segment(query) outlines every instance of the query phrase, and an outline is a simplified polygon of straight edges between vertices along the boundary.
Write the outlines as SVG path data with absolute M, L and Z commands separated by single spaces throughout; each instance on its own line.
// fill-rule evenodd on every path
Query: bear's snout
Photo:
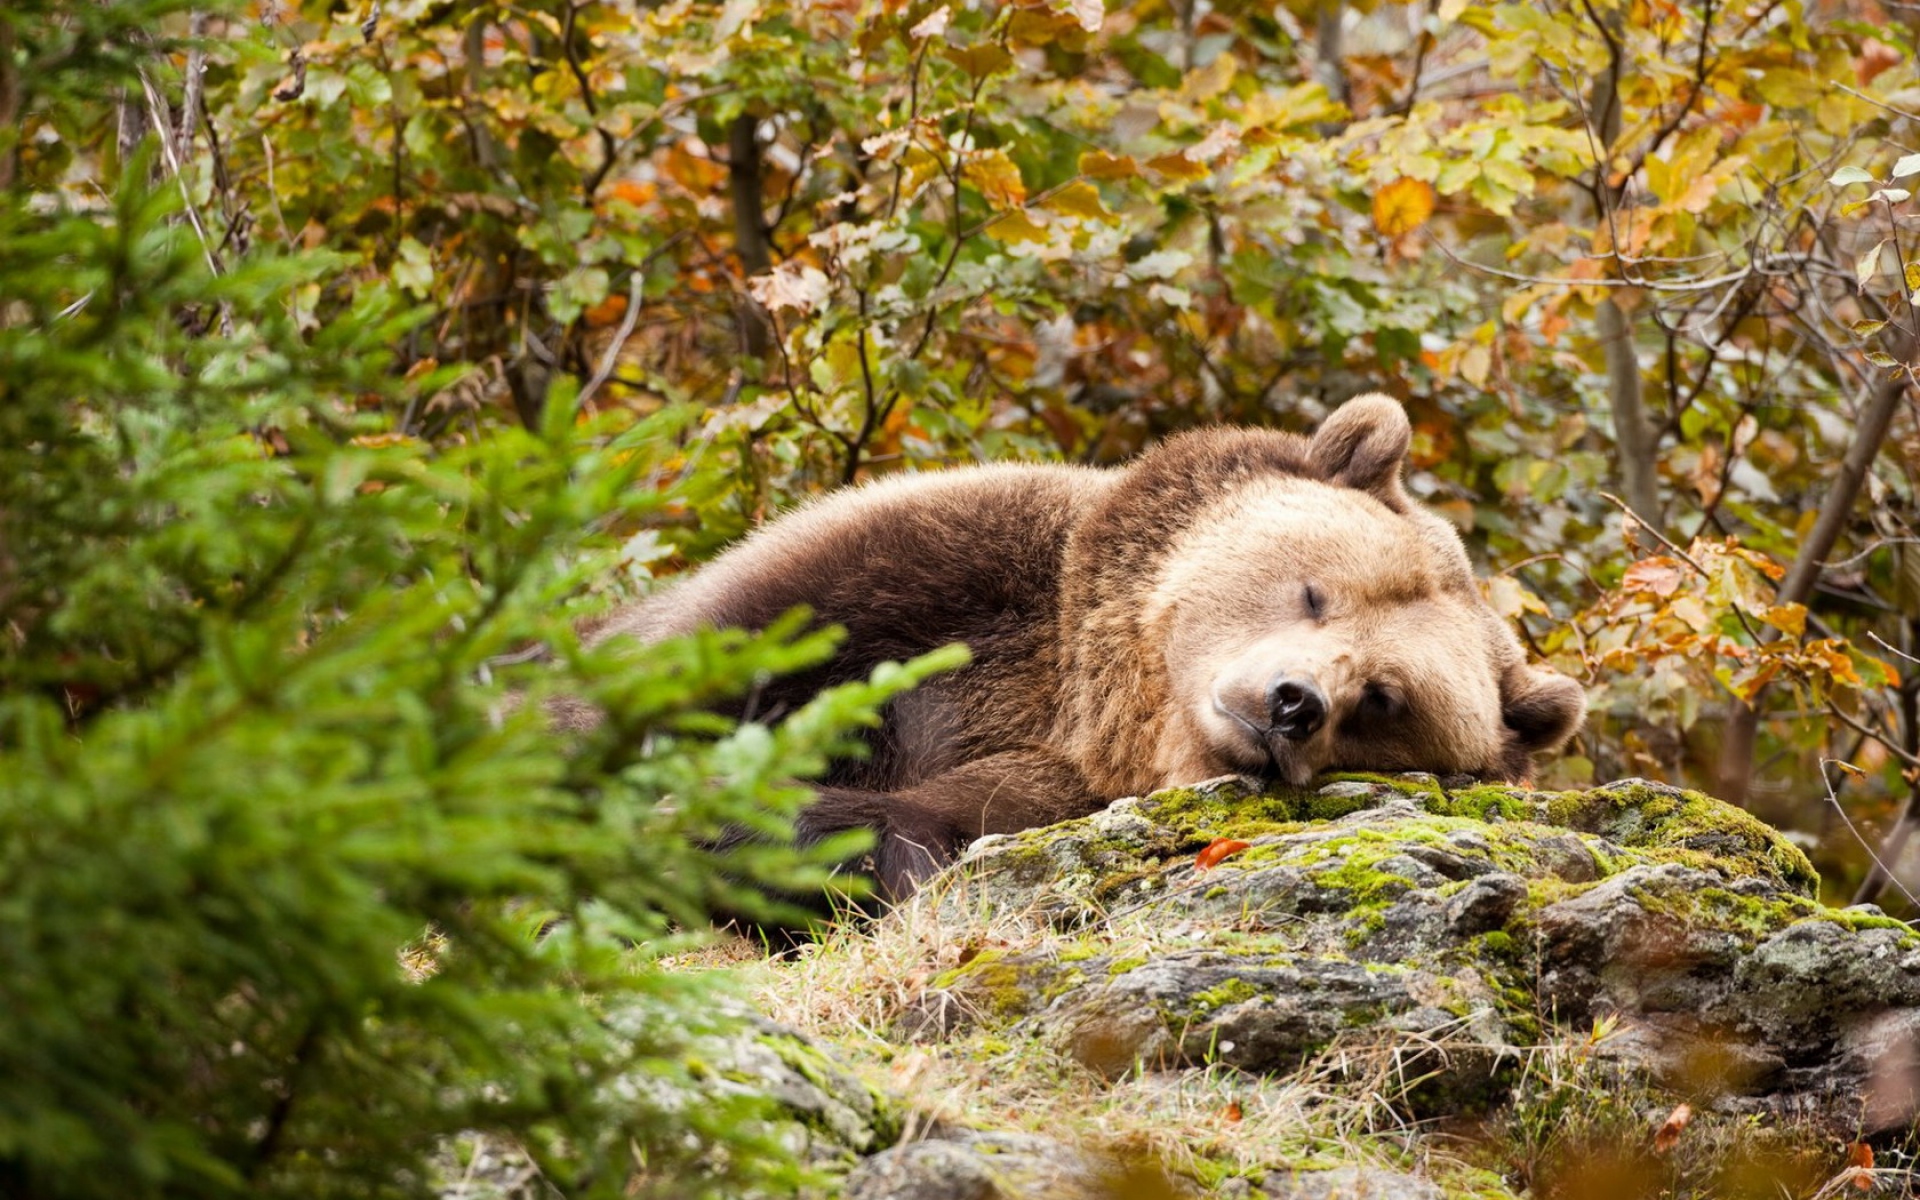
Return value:
M 1311 678 L 1283 673 L 1273 678 L 1268 685 L 1266 692 L 1271 732 L 1292 741 L 1303 741 L 1312 737 L 1324 725 L 1329 709 L 1328 697 Z

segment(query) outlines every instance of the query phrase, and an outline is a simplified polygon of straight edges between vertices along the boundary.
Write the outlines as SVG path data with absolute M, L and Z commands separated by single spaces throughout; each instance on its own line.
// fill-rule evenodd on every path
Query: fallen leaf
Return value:
M 1855 1142 L 1848 1145 L 1847 1149 L 1848 1175 L 1854 1188 L 1863 1191 L 1871 1191 L 1874 1186 L 1873 1172 L 1875 1159 L 1871 1146 L 1862 1142 Z
M 1238 1100 L 1230 1101 L 1223 1111 L 1223 1118 L 1230 1122 L 1240 1122 L 1243 1118 L 1243 1109 Z
M 1654 1136 L 1654 1152 L 1663 1154 L 1673 1149 L 1692 1117 L 1692 1109 L 1687 1103 L 1676 1105 Z
M 1251 843 L 1235 839 L 1225 838 L 1216 838 L 1197 854 L 1195 861 L 1196 870 L 1207 870 L 1216 866 L 1226 858 L 1239 853 L 1249 848 Z

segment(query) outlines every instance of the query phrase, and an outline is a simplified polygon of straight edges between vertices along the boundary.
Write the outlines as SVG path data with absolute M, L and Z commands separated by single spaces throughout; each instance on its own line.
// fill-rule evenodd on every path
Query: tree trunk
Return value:
M 1610 296 L 1595 306 L 1595 325 L 1608 382 L 1608 401 L 1619 458 L 1620 482 L 1630 508 L 1640 522 L 1658 533 L 1662 527 L 1657 471 L 1657 440 L 1647 419 L 1632 317 Z M 1618 191 L 1609 181 L 1608 156 L 1621 131 L 1620 78 L 1626 66 L 1620 40 L 1623 25 L 1617 12 L 1595 18 L 1610 52 L 1607 67 L 1595 81 L 1589 99 L 1589 117 L 1595 138 L 1601 150 L 1592 181 L 1596 223 L 1610 223 Z
M 1661 531 L 1661 509 L 1657 476 L 1657 446 L 1654 432 L 1647 419 L 1643 397 L 1642 380 L 1630 316 L 1610 297 L 1596 305 L 1596 327 L 1602 346 L 1608 381 L 1609 401 L 1620 458 L 1619 467 L 1627 503 L 1641 523 L 1656 531 Z
M 734 119 L 729 130 L 729 175 L 737 248 L 744 274 L 749 278 L 766 273 L 772 267 L 762 187 L 761 156 L 758 141 L 758 118 L 746 112 Z M 756 300 L 743 291 L 739 298 L 739 317 L 743 352 L 752 359 L 764 358 L 772 347 L 773 327 L 769 316 Z

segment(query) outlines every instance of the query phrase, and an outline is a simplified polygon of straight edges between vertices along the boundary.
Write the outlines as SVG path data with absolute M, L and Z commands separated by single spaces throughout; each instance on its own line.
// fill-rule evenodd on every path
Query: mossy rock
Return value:
M 1516 1047 L 1604 1019 L 1623 1032 L 1622 1052 L 1601 1054 L 1626 1070 L 1672 1080 L 1676 1050 L 1662 1030 L 1710 1037 L 1749 1068 L 1725 1073 L 1730 1104 L 1793 1088 L 1826 1089 L 1827 1099 L 1864 1096 L 1865 1076 L 1832 1068 L 1834 1056 L 1857 1064 L 1886 1013 L 1920 1015 L 1920 935 L 1876 911 L 1829 910 L 1817 902 L 1818 878 L 1802 852 L 1753 816 L 1701 794 L 1634 779 L 1580 792 L 1540 792 L 1425 776 L 1345 776 L 1305 789 L 1267 789 L 1235 777 L 1120 801 L 1090 818 L 981 842 L 921 902 L 949 921 L 1027 917 L 1051 932 L 1032 948 L 979 959 L 938 979 L 908 1016 L 916 1037 L 936 1039 L 964 1026 L 1042 1037 L 1103 1074 L 1224 1064 L 1252 1072 L 1285 1072 L 1334 1045 L 1355 1048 L 1431 1043 L 1451 1065 L 1408 1107 L 1428 1113 L 1496 1106 Z M 1221 838 L 1246 844 L 1208 868 L 1195 855 Z

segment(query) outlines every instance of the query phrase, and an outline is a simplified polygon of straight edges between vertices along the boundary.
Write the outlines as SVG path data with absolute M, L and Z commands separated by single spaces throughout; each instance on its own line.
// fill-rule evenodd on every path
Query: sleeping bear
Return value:
M 867 758 L 835 763 L 797 823 L 803 841 L 863 826 L 877 835 L 869 864 L 884 897 L 902 899 L 974 839 L 1087 815 L 1119 797 L 1230 773 L 1260 774 L 1299 786 L 1324 769 L 1412 770 L 1525 780 L 1534 753 L 1559 747 L 1583 719 L 1584 692 L 1571 678 L 1529 667 L 1514 635 L 1482 599 L 1457 532 L 1408 498 L 1400 478 L 1411 426 L 1397 401 L 1373 394 L 1343 404 L 1310 439 L 1277 431 L 1221 427 L 1176 435 L 1120 469 L 1011 464 L 902 475 L 823 497 L 773 521 L 695 573 L 605 621 L 591 636 L 658 639 L 705 626 L 759 628 L 798 605 L 847 634 L 827 666 L 770 682 L 757 700 L 761 713 L 795 706 L 820 689 L 956 641 L 971 648 L 972 663 L 892 701 Z

